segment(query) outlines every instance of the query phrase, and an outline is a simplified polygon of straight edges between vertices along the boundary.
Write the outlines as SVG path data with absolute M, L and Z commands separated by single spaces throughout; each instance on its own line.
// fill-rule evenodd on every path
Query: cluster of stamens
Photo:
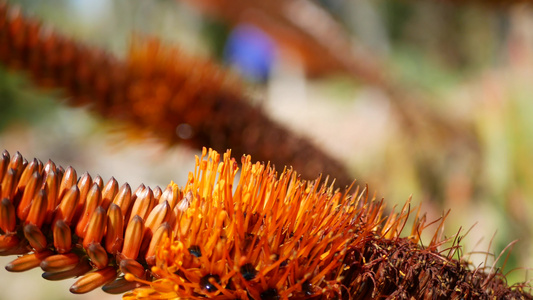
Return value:
M 189 206 L 178 214 L 173 234 L 157 249 L 156 266 L 151 269 L 157 279 L 150 287 L 135 290 L 134 295 L 142 298 L 157 294 L 166 298 L 189 297 L 212 297 L 224 299 L 252 299 L 303 298 L 320 295 L 340 295 L 339 284 L 342 278 L 339 268 L 354 233 L 350 228 L 355 221 L 355 211 L 361 208 L 361 199 L 345 197 L 317 181 L 308 183 L 297 180 L 297 175 L 290 170 L 285 170 L 278 179 L 275 170 L 260 163 L 252 164 L 250 157 L 243 158 L 239 182 L 234 191 L 233 181 L 238 169 L 227 153 L 221 163 L 218 154 L 211 152 L 208 160 L 200 160 L 195 174 L 191 176 L 183 192 Z

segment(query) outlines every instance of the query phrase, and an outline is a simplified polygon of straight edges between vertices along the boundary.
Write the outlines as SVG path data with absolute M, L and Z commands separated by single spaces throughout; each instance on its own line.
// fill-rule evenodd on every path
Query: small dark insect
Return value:
M 255 278 L 257 272 L 253 265 L 251 263 L 247 263 L 242 266 L 241 265 L 240 272 L 242 276 L 243 276 L 245 280 L 249 281 Z
M 191 255 L 193 255 L 198 258 L 202 256 L 201 250 L 199 246 L 195 245 L 191 245 L 188 250 Z
M 210 281 L 212 281 L 217 282 L 215 283 L 220 284 L 220 276 L 215 274 L 210 274 L 206 275 L 200 279 L 200 287 L 211 293 L 216 291 L 218 290 L 216 286 Z

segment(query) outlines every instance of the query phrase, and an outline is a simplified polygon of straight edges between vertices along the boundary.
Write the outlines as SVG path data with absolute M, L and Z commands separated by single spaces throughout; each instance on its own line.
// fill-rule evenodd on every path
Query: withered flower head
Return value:
M 296 172 L 286 168 L 280 175 L 268 165 L 253 162 L 249 156 L 243 157 L 241 169 L 228 152 L 221 157 L 217 152 L 204 149 L 201 157 L 196 159 L 196 167 L 183 188 L 172 182 L 165 190 L 143 186 L 132 192 L 128 184 L 120 186 L 113 177 L 105 184 L 99 176 L 92 178 L 88 173 L 79 177 L 73 168 L 62 169 L 50 161 L 45 164 L 36 159 L 28 162 L 18 153 L 11 157 L 5 150 L 0 157 L 0 255 L 24 254 L 6 266 L 9 271 L 18 272 L 41 266 L 44 279 L 58 280 L 80 276 L 70 289 L 74 293 L 84 293 L 101 286 L 106 292 L 120 294 L 126 292 L 124 299 L 196 299 L 200 298 L 239 299 L 410 299 L 533 299 L 525 285 L 508 286 L 501 272 L 471 267 L 465 260 L 452 258 L 459 246 L 454 243 L 448 253 L 437 250 L 446 242 L 437 235 L 424 247 L 419 242 L 420 233 L 427 225 L 417 212 L 410 236 L 400 237 L 409 216 L 409 201 L 400 212 L 383 217 L 383 202 L 369 198 L 367 191 L 341 192 L 319 179 L 307 182 L 300 179 Z

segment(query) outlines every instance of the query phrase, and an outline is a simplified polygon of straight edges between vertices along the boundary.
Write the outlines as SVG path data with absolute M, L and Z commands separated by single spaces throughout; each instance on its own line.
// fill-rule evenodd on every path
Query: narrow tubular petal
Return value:
M 63 198 L 69 189 L 70 190 L 77 182 L 77 174 L 75 170 L 75 169 L 70 166 L 65 170 L 65 171 L 62 177 L 62 178 L 59 189 L 59 199 Z
M 64 220 L 60 219 L 55 222 L 53 228 L 53 236 L 54 246 L 58 253 L 66 253 L 70 251 L 72 247 L 71 236 L 71 230 Z
M 118 183 L 114 177 L 111 177 L 109 181 L 107 183 L 102 191 L 102 201 L 101 205 L 104 209 L 108 210 L 107 209 L 112 202 L 116 195 L 118 191 Z
M 120 188 L 118 192 L 113 201 L 113 203 L 117 205 L 121 208 L 122 214 L 124 218 L 127 214 L 132 204 L 132 193 L 130 185 L 128 183 L 124 183 Z
M 0 229 L 6 233 L 13 232 L 15 229 L 16 223 L 16 219 L 15 208 L 12 203 L 9 199 L 5 198 L 0 201 Z
M 131 281 L 127 281 L 124 277 L 120 277 L 115 280 L 104 285 L 102 288 L 103 291 L 109 294 L 122 294 L 126 292 L 139 287 L 140 285 L 139 283 Z
M 121 250 L 122 242 L 123 244 L 124 224 L 123 217 L 121 208 L 117 205 L 113 203 L 110 207 L 108 211 L 107 220 L 107 225 L 105 243 L 106 249 L 109 253 L 114 254 Z
M 83 241 L 83 247 L 87 249 L 91 243 L 100 243 L 105 232 L 106 220 L 106 211 L 100 205 L 92 214 L 88 224 L 87 229 L 86 235 Z
M 12 234 L 7 234 L 5 235 L 0 235 L 0 255 L 7 255 L 11 255 L 10 251 L 18 246 L 20 242 L 20 240 L 16 235 Z M 4 254 L 4 252 L 8 253 Z
M 88 193 L 92 186 L 92 178 L 88 172 L 85 172 L 80 178 L 78 181 L 77 186 L 80 192 L 79 200 L 77 204 L 76 211 L 74 216 L 74 220 L 78 221 L 80 217 L 83 212 L 87 198 Z
M 16 180 L 17 172 L 15 169 L 9 168 L 8 169 L 2 181 L 1 186 L 2 187 L 1 192 L 1 198 L 4 198 L 13 199 L 14 194 L 16 189 Z
M 145 185 L 141 183 L 133 193 L 132 196 L 133 199 L 131 200 L 134 200 L 138 198 L 146 188 L 146 186 Z
M 144 224 L 142 218 L 137 215 L 135 215 L 128 225 L 126 229 L 124 240 L 124 244 L 122 254 L 125 258 L 136 259 L 139 254 L 139 252 L 141 245 L 144 229 Z
M 44 174 L 46 174 L 47 176 L 51 173 L 49 172 L 53 172 L 57 173 L 57 168 L 55 164 L 52 160 L 49 159 L 45 165 L 44 163 L 43 170 Z
M 17 151 L 13 157 L 12 157 L 9 165 L 8 166 L 8 167 L 17 171 L 17 174 L 21 174 L 24 168 L 24 159 L 22 155 L 21 155 L 19 151 Z
M 32 201 L 26 221 L 26 224 L 32 224 L 40 228 L 45 220 L 47 213 L 47 199 L 46 194 L 44 190 L 40 190 Z
M 155 255 L 158 248 L 161 243 L 167 239 L 170 235 L 171 230 L 171 226 L 167 223 L 164 223 L 159 226 L 155 232 L 152 237 L 147 251 L 145 256 L 147 264 L 152 266 L 155 265 Z
M 152 233 L 163 223 L 168 219 L 170 211 L 170 207 L 167 201 L 164 201 L 164 202 L 155 206 L 146 219 L 145 224 L 146 230 Z
M 86 252 L 91 260 L 91 262 L 97 270 L 98 269 L 102 269 L 107 266 L 109 261 L 108 257 L 108 253 L 105 250 L 101 245 L 100 243 L 92 243 L 86 248 Z
M 45 250 L 45 251 L 38 253 L 27 254 L 16 259 L 6 265 L 6 270 L 13 272 L 19 272 L 26 271 L 39 266 L 43 260 L 54 253 L 50 250 Z
M 73 268 L 69 270 L 57 272 L 46 272 L 41 275 L 45 279 L 53 281 L 62 280 L 75 277 L 78 277 L 92 270 L 93 268 L 86 257 L 80 259 L 80 262 Z
M 8 169 L 8 166 L 10 159 L 9 151 L 8 153 L 7 150 L 4 150 L 0 155 L 0 183 L 2 182 L 5 175 Z
M 33 199 L 36 193 L 41 185 L 42 176 L 38 172 L 34 172 L 31 177 L 26 186 L 23 193 L 22 198 L 17 208 L 17 215 L 21 220 L 25 220 L 29 212 L 30 206 Z
M 135 277 L 143 279 L 146 271 L 145 269 L 140 263 L 133 259 L 122 259 L 120 263 L 119 267 L 122 272 L 122 273 L 127 274 L 129 273 L 134 275 Z
M 79 255 L 72 253 L 68 253 L 64 254 L 58 254 L 50 256 L 44 259 L 40 264 L 41 269 L 46 272 L 62 272 L 70 270 L 74 268 L 79 264 L 80 260 Z
M 65 221 L 69 226 L 75 213 L 80 194 L 78 187 L 74 184 L 64 195 L 59 204 L 55 213 L 54 220 L 56 221 L 60 219 Z
M 117 275 L 117 273 L 114 267 L 109 266 L 100 270 L 95 271 L 84 275 L 80 278 L 71 286 L 70 291 L 75 294 L 81 294 L 89 292 L 115 279 Z
M 165 201 L 167 201 L 172 209 L 173 209 L 176 203 L 174 203 L 172 186 L 170 183 L 163 192 L 158 202 L 160 204 L 164 202 Z M 177 196 L 176 199 L 177 201 Z
M 26 186 L 27 186 L 32 179 L 31 178 L 35 172 L 39 173 L 38 167 L 38 163 L 37 159 L 34 158 L 24 169 L 21 174 L 17 185 L 17 190 L 20 192 L 24 191 Z
M 44 185 L 44 189 L 46 193 L 47 199 L 47 213 L 45 221 L 47 223 L 52 223 L 53 213 L 55 212 L 56 208 L 59 203 L 59 179 L 57 173 L 55 169 L 47 172 L 46 179 Z
M 128 223 L 132 221 L 133 218 L 137 215 L 143 220 L 145 220 L 149 213 L 155 205 L 155 201 L 154 196 L 152 190 L 147 186 L 138 196 L 133 206 L 129 219 Z
M 46 249 L 47 245 L 47 240 L 45 236 L 40 229 L 36 226 L 32 224 L 28 224 L 24 226 L 24 235 L 30 244 L 36 252 L 40 252 Z
M 90 218 L 92 214 L 101 203 L 101 189 L 97 183 L 93 183 L 91 188 L 88 192 L 83 211 L 77 223 L 75 231 L 78 236 L 83 238 L 86 234 L 87 228 Z
M 102 178 L 100 177 L 102 176 L 96 175 L 93 180 L 93 183 L 97 184 L 99 186 L 100 190 L 103 190 L 104 186 L 104 183 Z
M 159 200 L 162 194 L 162 191 L 160 187 L 159 186 L 155 186 L 157 187 L 153 188 L 153 194 L 155 199 L 158 200 Z

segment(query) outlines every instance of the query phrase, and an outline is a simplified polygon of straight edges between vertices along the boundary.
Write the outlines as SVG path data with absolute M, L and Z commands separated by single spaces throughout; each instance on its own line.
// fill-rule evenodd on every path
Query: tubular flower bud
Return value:
M 70 227 L 66 224 L 64 220 L 60 219 L 54 223 L 53 230 L 53 242 L 57 252 L 60 253 L 66 253 L 70 251 L 72 247 L 72 242 L 71 231 Z
M 58 254 L 50 256 L 44 259 L 40 264 L 41 269 L 46 272 L 61 272 L 68 271 L 74 268 L 79 264 L 80 260 L 79 256 L 73 253 L 69 253 L 65 254 Z
M 16 224 L 16 220 L 15 209 L 12 203 L 8 198 L 5 198 L 0 201 L 0 229 L 6 233 L 13 232 L 15 229 Z
M 76 294 L 81 294 L 89 292 L 111 281 L 116 278 L 117 274 L 116 269 L 110 266 L 105 268 L 85 274 L 80 278 L 71 286 L 70 291 Z
M 110 207 L 108 211 L 107 222 L 107 230 L 105 239 L 105 243 L 106 249 L 109 253 L 114 254 L 121 250 L 123 239 L 124 227 L 123 223 L 124 218 L 120 206 L 113 203 Z

